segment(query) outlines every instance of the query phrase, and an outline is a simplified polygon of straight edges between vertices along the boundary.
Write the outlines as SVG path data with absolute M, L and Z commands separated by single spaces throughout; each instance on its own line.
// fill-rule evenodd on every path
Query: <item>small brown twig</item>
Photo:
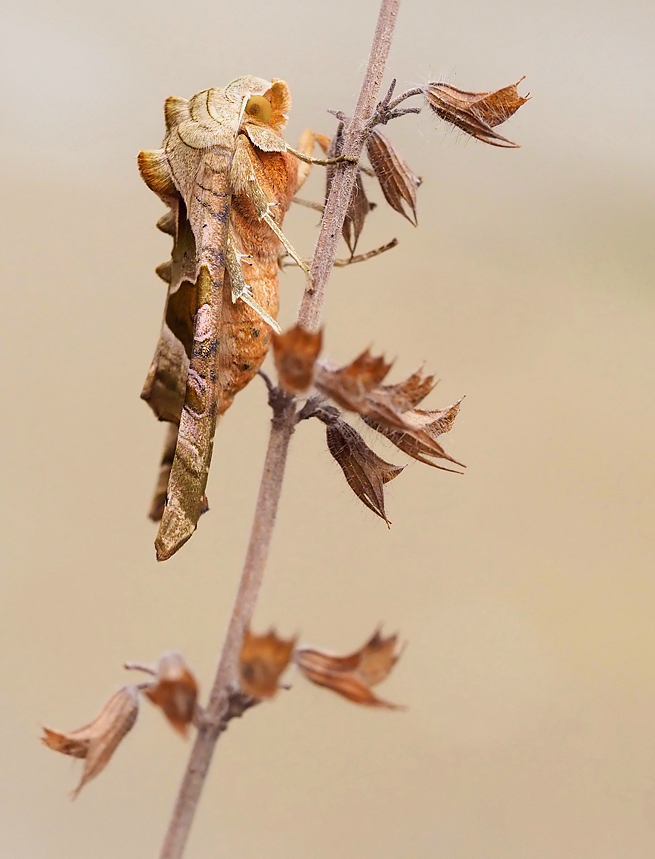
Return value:
M 365 252 L 346 258 L 338 258 L 334 260 L 334 267 L 344 267 L 366 261 L 387 251 L 392 249 L 398 245 L 398 240 L 395 238 L 383 245 Z M 297 265 L 296 261 L 287 262 L 283 259 L 280 264 L 281 268 L 285 268 L 289 265 Z
M 386 244 L 370 250 L 364 253 L 358 254 L 346 259 L 337 259 L 333 262 L 335 267 L 344 267 L 349 265 L 366 261 L 387 251 L 392 249 L 398 245 L 398 240 L 394 238 Z
M 289 444 L 297 420 L 296 399 L 276 388 L 269 391 L 269 401 L 273 409 L 269 441 L 244 566 L 209 700 L 187 764 L 159 859 L 181 859 L 194 818 L 218 737 L 225 729 L 229 720 L 247 709 L 243 700 L 235 707 L 235 691 L 238 687 L 238 663 L 244 632 L 251 624 L 270 548 L 283 481 Z M 349 160 L 335 165 L 335 172 L 322 221 L 311 268 L 312 287 L 305 290 L 297 322 L 307 330 L 316 331 L 319 327 L 326 286 L 336 257 L 338 243 L 357 174 L 357 164 L 362 152 L 388 56 L 400 0 L 382 0 L 368 63 L 354 115 L 345 127 L 343 156 Z

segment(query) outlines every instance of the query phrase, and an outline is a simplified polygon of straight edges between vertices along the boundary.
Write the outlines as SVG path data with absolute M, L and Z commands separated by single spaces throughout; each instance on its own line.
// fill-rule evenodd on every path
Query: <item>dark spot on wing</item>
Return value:
M 220 192 L 213 190 L 213 189 L 198 183 L 198 187 L 207 192 L 218 198 L 228 197 L 230 195 L 226 192 Z
M 213 248 L 206 248 L 205 253 L 209 256 L 221 267 L 225 268 L 225 259 L 223 251 L 219 249 Z
M 193 357 L 201 358 L 205 360 L 209 359 L 216 352 L 212 352 L 212 347 L 211 343 L 202 342 L 194 343 L 193 353 Z
M 207 202 L 197 195 L 193 196 L 203 209 L 204 209 L 216 220 L 224 224 L 229 218 L 229 207 L 227 206 L 220 210 L 215 209 Z

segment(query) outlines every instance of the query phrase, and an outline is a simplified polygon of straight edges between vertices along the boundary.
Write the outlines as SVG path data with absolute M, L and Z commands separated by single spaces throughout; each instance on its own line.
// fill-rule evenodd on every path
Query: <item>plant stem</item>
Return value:
M 295 425 L 295 399 L 276 390 L 273 395 L 274 414 L 252 528 L 243 570 L 214 682 L 202 725 L 197 734 L 178 795 L 161 854 L 161 859 L 177 859 L 182 856 L 204 783 L 216 742 L 224 726 L 222 722 L 228 707 L 230 694 L 236 687 L 238 675 L 238 661 L 244 630 L 250 623 L 261 584 L 273 532 L 286 461 L 289 442 Z
M 243 570 L 204 719 L 196 737 L 169 824 L 160 859 L 181 859 L 196 812 L 217 739 L 225 726 L 231 696 L 238 687 L 238 661 L 244 632 L 250 625 L 261 585 L 272 538 L 285 469 L 289 443 L 297 420 L 295 398 L 276 389 L 269 396 L 274 413 L 263 471 Z M 373 112 L 388 56 L 400 0 L 382 0 L 376 29 L 367 68 L 354 115 L 345 128 L 343 154 L 354 159 L 354 163 L 337 164 L 318 238 L 311 269 L 313 288 L 305 291 L 297 322 L 307 330 L 318 330 L 326 287 L 337 253 L 337 247 L 356 177 L 357 166 L 366 138 L 366 125 Z
M 354 114 L 344 130 L 342 155 L 356 159 L 354 163 L 346 163 L 336 168 L 317 241 L 311 271 L 313 289 L 305 291 L 297 323 L 307 330 L 314 331 L 319 328 L 326 287 L 336 257 L 341 231 L 356 179 L 358 162 L 365 144 L 367 123 L 374 110 L 389 52 L 400 0 L 382 0 L 377 25 L 365 75 Z

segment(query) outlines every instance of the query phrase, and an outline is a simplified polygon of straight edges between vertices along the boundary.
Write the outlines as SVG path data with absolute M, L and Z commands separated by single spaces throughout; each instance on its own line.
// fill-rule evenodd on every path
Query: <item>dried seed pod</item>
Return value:
M 372 428 L 381 434 L 401 450 L 416 460 L 442 470 L 461 473 L 436 464 L 432 459 L 443 459 L 463 467 L 461 463 L 448 455 L 436 439 L 450 430 L 458 413 L 462 399 L 444 409 L 425 411 L 417 409 L 404 412 L 402 416 L 407 429 L 403 431 L 391 428 L 385 423 L 363 415 L 363 420 Z
M 385 680 L 403 651 L 397 651 L 397 634 L 384 638 L 378 629 L 361 649 L 345 656 L 338 656 L 327 651 L 306 647 L 297 648 L 293 659 L 301 672 L 311 682 L 329 689 L 358 704 L 396 709 L 401 707 L 378 698 L 370 688 Z
M 112 696 L 93 721 L 81 728 L 70 732 L 60 732 L 44 727 L 42 742 L 50 748 L 61 753 L 84 759 L 84 767 L 81 780 L 71 796 L 76 797 L 87 782 L 94 778 L 105 768 L 121 741 L 134 725 L 137 718 L 139 706 L 139 698 L 137 686 L 125 686 Z
M 266 635 L 258 636 L 247 630 L 244 636 L 239 662 L 240 680 L 241 689 L 248 695 L 254 698 L 269 698 L 274 696 L 278 688 L 279 678 L 290 662 L 296 643 L 296 638 L 286 640 L 278 637 L 272 628 Z
M 142 690 L 152 703 L 160 707 L 164 715 L 175 730 L 185 736 L 194 716 L 199 688 L 196 679 L 181 653 L 170 650 L 162 655 L 152 670 L 155 680 L 149 685 L 142 686 Z M 137 665 L 127 665 L 131 668 L 143 668 Z
M 411 170 L 390 141 L 379 130 L 373 130 L 367 141 L 367 153 L 386 200 L 393 209 L 403 215 L 415 226 L 417 225 L 416 211 L 417 199 L 416 193 L 421 181 Z M 411 211 L 411 215 L 405 210 L 405 204 Z
M 345 217 L 342 229 L 342 234 L 350 251 L 352 257 L 353 256 L 367 216 L 371 210 L 372 206 L 367 198 L 361 176 L 361 172 L 358 169 L 349 205 Z
M 326 429 L 328 449 L 341 468 L 350 487 L 363 504 L 379 516 L 390 526 L 385 510 L 384 499 L 384 485 L 399 475 L 404 467 L 391 464 L 382 459 L 366 445 L 363 438 L 346 422 L 339 418 L 329 423 Z
M 516 83 L 498 90 L 478 93 L 462 90 L 443 82 L 430 82 L 423 89 L 423 93 L 429 106 L 439 117 L 456 126 L 477 139 L 488 144 L 508 148 L 515 148 L 519 146 L 493 130 L 495 126 L 500 125 L 510 117 L 530 98 L 529 94 L 524 97 L 518 95 L 517 86 L 525 78 L 521 78 Z

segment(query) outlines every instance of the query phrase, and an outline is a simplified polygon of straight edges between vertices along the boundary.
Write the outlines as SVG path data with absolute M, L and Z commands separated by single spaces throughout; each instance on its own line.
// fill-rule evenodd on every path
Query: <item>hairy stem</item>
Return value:
M 250 626 L 261 585 L 272 538 L 285 469 L 289 443 L 297 420 L 296 399 L 275 389 L 269 398 L 274 411 L 266 457 L 243 570 L 208 704 L 194 743 L 169 824 L 160 859 L 181 859 L 198 805 L 218 737 L 225 727 L 231 700 L 238 683 L 238 662 L 244 630 Z M 388 56 L 400 0 L 382 0 L 375 34 L 364 79 L 354 115 L 345 128 L 343 155 L 355 161 L 337 163 L 311 266 L 312 286 L 305 291 L 297 322 L 307 330 L 318 330 L 326 287 L 337 253 L 337 246 L 356 177 L 357 165 L 366 139 L 367 123 L 373 112 Z
M 423 94 L 423 88 L 417 87 L 406 91 L 391 101 L 388 106 L 389 111 L 393 111 L 405 100 L 412 97 Z M 420 109 L 412 109 L 413 111 L 420 112 Z
M 378 21 L 365 75 L 354 114 L 344 129 L 342 156 L 353 158 L 355 162 L 337 165 L 321 225 L 311 268 L 312 288 L 305 291 L 298 318 L 299 324 L 307 330 L 314 331 L 319 328 L 326 287 L 335 260 L 342 227 L 357 176 L 357 163 L 360 159 L 366 138 L 368 120 L 373 114 L 389 52 L 400 0 L 382 0 Z

